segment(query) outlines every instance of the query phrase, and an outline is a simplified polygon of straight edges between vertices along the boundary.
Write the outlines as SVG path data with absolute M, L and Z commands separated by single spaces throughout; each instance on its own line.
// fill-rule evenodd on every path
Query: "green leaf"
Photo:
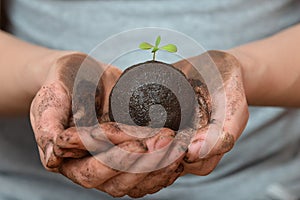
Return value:
M 154 46 L 146 42 L 142 42 L 139 46 L 140 49 L 144 50 L 148 50 L 152 48 Z
M 159 50 L 159 48 L 155 46 L 152 51 L 152 53 L 157 52 L 155 51 Z
M 161 37 L 159 36 L 156 38 L 155 47 L 158 47 L 159 43 L 160 45 Z
M 159 49 L 167 51 L 172 53 L 177 52 L 177 47 L 176 46 L 172 44 L 169 44 L 164 46 L 159 48 Z

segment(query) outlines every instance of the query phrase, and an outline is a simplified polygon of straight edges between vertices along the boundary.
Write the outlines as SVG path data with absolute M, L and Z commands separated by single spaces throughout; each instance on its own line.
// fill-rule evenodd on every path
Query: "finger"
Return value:
M 106 192 L 115 197 L 121 197 L 125 195 L 148 175 L 148 172 L 144 173 L 139 173 L 141 169 L 142 170 L 150 170 L 156 168 L 161 160 L 167 151 L 163 151 L 157 154 L 153 154 L 153 156 L 143 156 L 135 163 L 130 167 L 129 172 L 138 172 L 136 173 L 123 173 L 109 180 L 102 185 L 97 188 Z M 148 153 L 152 153 L 165 147 L 172 142 L 174 136 L 174 132 L 168 129 L 162 129 L 160 133 L 144 142 L 149 145 L 148 149 Z M 147 168 L 144 167 L 147 166 Z M 148 155 L 150 154 L 145 154 Z
M 183 161 L 184 171 L 187 173 L 196 174 L 194 175 L 204 176 L 209 174 L 215 169 L 217 165 L 220 161 L 223 155 L 224 154 L 219 154 L 221 155 L 216 155 L 210 158 L 207 158 L 201 159 L 196 162 L 190 163 Z
M 111 143 L 115 144 L 119 144 L 125 142 L 125 141 L 140 140 L 150 137 L 158 133 L 160 129 L 153 129 L 148 127 L 134 126 L 119 123 L 115 122 L 109 122 L 107 123 L 101 124 L 99 125 L 99 129 L 95 129 L 98 131 L 93 132 L 92 137 L 99 140 L 106 140 L 108 139 Z
M 135 186 L 135 185 L 132 186 L 133 183 L 139 181 L 139 182 L 147 175 L 135 173 L 126 174 L 128 173 L 121 173 L 114 177 L 113 177 L 105 183 L 98 186 L 95 188 L 101 191 L 105 192 L 113 197 L 117 198 L 118 197 L 122 197 L 126 195 L 131 188 Z M 125 186 L 124 182 L 128 182 L 127 183 Z M 126 177 L 126 181 L 122 181 L 125 180 Z
M 35 134 L 36 140 L 39 146 L 43 152 L 45 156 L 44 157 L 46 166 L 50 168 L 54 168 L 58 166 L 62 160 L 62 159 L 55 156 L 53 152 L 53 142 L 56 138 L 56 135 L 63 131 L 65 126 L 67 126 L 70 108 L 69 104 L 70 98 L 65 90 L 59 83 L 54 83 L 46 86 L 43 86 L 37 94 L 31 105 L 31 114 L 30 114 L 33 130 Z
M 63 149 L 56 146 L 54 146 L 53 149 L 54 153 L 57 157 L 66 158 L 79 158 L 86 157 L 84 156 L 90 155 L 88 151 L 79 149 Z
M 77 125 L 84 126 L 91 126 L 97 123 L 97 117 L 95 117 L 95 107 L 96 109 L 96 114 L 101 111 L 100 107 L 103 102 L 99 95 L 101 95 L 103 89 L 101 85 L 101 81 L 98 81 L 100 76 L 103 72 L 106 66 L 93 58 L 85 54 L 76 52 L 69 52 L 64 56 L 60 57 L 55 64 L 56 66 L 52 72 L 50 71 L 50 75 L 55 76 L 53 78 L 57 79 L 62 82 L 72 97 L 72 114 L 70 122 L 70 125 L 74 125 L 75 121 Z M 96 98 L 94 97 L 96 92 Z
M 128 193 L 129 196 L 133 198 L 140 198 L 148 194 L 152 194 L 157 192 L 165 187 L 166 187 L 172 184 L 180 175 L 183 170 L 183 166 L 180 163 L 180 161 L 177 161 L 167 167 L 153 172 L 148 175 L 144 178 L 142 182 L 141 182 Z
M 198 105 L 195 110 L 194 119 L 192 123 L 192 127 L 195 129 L 197 129 L 201 128 L 205 126 L 209 123 L 211 115 L 212 108 L 211 99 L 208 90 L 207 86 L 202 82 L 200 80 L 194 79 L 189 79 L 189 81 L 195 92 L 196 97 L 198 104 Z
M 92 127 L 72 127 L 62 132 L 58 135 L 55 143 L 59 148 L 64 149 L 76 149 L 87 150 L 91 152 L 101 152 L 106 150 L 112 146 L 122 143 L 126 141 L 131 141 L 145 138 L 154 134 L 160 130 L 158 129 L 152 129 L 147 127 L 131 126 L 114 122 L 107 122 L 109 123 L 98 124 Z
M 163 168 L 168 166 L 172 163 L 179 159 L 184 157 L 185 156 L 188 149 L 188 145 L 190 144 L 190 141 L 193 136 L 195 131 L 192 129 L 185 129 L 178 132 L 177 133 L 169 149 L 167 154 L 161 162 L 160 161 L 159 168 Z
M 240 68 L 240 63 L 232 56 L 223 52 L 215 51 L 217 52 L 210 52 L 210 55 L 214 57 L 219 63 L 219 68 L 223 81 L 222 88 L 218 90 L 214 93 L 210 95 L 212 95 L 214 109 L 212 109 L 211 119 L 210 122 L 213 123 L 215 131 L 211 133 L 207 134 L 205 141 L 203 145 L 203 150 L 213 148 L 213 143 L 224 142 L 223 147 L 220 143 L 219 148 L 224 148 L 223 152 L 226 152 L 232 148 L 233 144 L 240 136 L 246 125 L 249 116 L 248 109 L 247 101 L 245 95 L 243 84 L 243 80 Z M 220 141 L 216 142 L 218 138 Z
M 56 168 L 60 165 L 63 160 L 63 158 L 56 156 L 54 152 L 54 145 L 51 143 L 49 143 L 44 153 L 44 157 L 45 163 L 48 169 L 49 168 Z
M 100 129 L 98 125 L 91 127 L 72 127 L 67 129 L 59 134 L 58 135 L 55 144 L 59 149 L 67 151 L 70 149 L 87 150 L 91 152 L 100 152 L 105 151 L 111 147 L 112 145 L 108 142 L 110 141 L 105 141 L 106 138 L 99 139 L 95 139 L 94 134 L 95 136 L 95 132 L 100 132 Z
M 193 162 L 199 158 L 209 157 L 214 155 L 219 154 L 225 153 L 231 150 L 236 140 L 238 139 L 246 125 L 248 117 L 248 112 L 247 107 L 245 102 L 237 109 L 231 107 L 238 103 L 227 98 L 226 107 L 224 111 L 225 115 L 225 119 L 223 120 L 217 118 L 223 115 L 221 109 L 215 109 L 220 110 L 212 113 L 212 118 L 207 126 L 203 128 L 198 129 L 197 132 L 190 145 L 188 155 L 189 159 L 186 161 Z M 218 117 L 216 116 L 218 113 Z
M 119 69 L 115 67 L 109 66 L 104 72 L 101 78 L 101 83 L 103 84 L 102 99 L 103 103 L 102 104 L 102 115 L 106 115 L 108 113 L 109 107 L 109 98 L 111 91 L 115 84 L 118 79 L 122 73 L 123 72 Z
M 47 171 L 54 172 L 58 172 L 58 168 L 48 168 L 45 162 L 44 156 L 45 157 L 44 153 L 40 147 L 38 145 L 38 149 L 41 162 L 43 166 Z
M 106 182 L 102 185 L 101 185 L 96 188 L 107 193 L 114 197 L 121 197 L 126 195 L 131 188 L 132 188 L 137 184 L 142 181 L 147 174 L 148 173 L 122 173 L 114 177 Z
M 158 134 L 150 138 L 146 139 L 142 141 L 147 150 L 146 154 L 141 155 L 138 161 L 133 164 L 128 170 L 128 172 L 133 173 L 140 173 L 144 172 L 147 173 L 152 171 L 156 169 L 156 168 L 163 158 L 168 151 L 168 149 L 174 138 L 175 133 L 171 130 L 166 128 L 162 128 Z
M 235 141 L 233 135 L 229 133 L 222 130 L 221 129 L 219 125 L 215 124 L 210 124 L 210 125 L 204 128 L 198 130 L 192 140 L 190 145 L 189 145 L 187 154 L 185 158 L 185 161 L 189 163 L 195 162 L 202 158 L 208 158 L 214 156 L 214 155 L 223 154 L 227 152 L 233 148 Z
M 110 149 L 106 152 L 93 156 L 80 159 L 68 159 L 61 165 L 59 169 L 61 173 L 70 179 L 74 182 L 83 186 L 87 188 L 94 188 L 100 185 L 109 179 L 115 176 L 120 173 L 120 169 L 127 170 L 140 156 L 140 154 L 146 152 L 145 146 L 141 142 L 135 141 L 123 143 L 116 147 Z M 119 151 L 121 147 L 122 151 Z
M 139 160 L 130 168 L 129 172 L 136 173 L 142 173 L 142 172 L 146 173 L 151 172 L 158 169 L 160 163 L 168 152 L 171 146 L 174 139 L 175 133 L 170 129 L 166 128 L 162 128 L 158 134 L 150 138 L 144 140 L 144 142 L 147 148 L 148 149 L 147 154 L 143 154 Z

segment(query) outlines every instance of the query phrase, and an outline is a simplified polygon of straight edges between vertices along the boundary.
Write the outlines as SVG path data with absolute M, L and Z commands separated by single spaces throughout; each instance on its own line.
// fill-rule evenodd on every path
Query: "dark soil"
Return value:
M 194 119 L 197 111 L 196 107 L 199 108 L 198 96 L 195 90 L 196 86 L 197 85 L 201 84 L 194 81 L 188 80 L 182 72 L 171 65 L 162 62 L 154 61 L 149 61 L 135 65 L 125 70 L 115 85 L 110 95 L 109 110 L 109 114 L 110 120 L 125 124 L 142 126 L 159 127 L 165 127 L 170 128 L 176 131 L 185 128 L 195 121 Z

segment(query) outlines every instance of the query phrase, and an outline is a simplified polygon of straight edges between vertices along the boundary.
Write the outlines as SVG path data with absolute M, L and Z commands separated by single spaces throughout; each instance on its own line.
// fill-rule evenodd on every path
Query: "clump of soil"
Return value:
M 197 117 L 207 116 L 207 121 L 209 112 L 208 113 L 209 106 L 206 102 L 207 98 L 199 100 L 199 96 L 201 98 L 202 94 L 201 91 L 207 87 L 200 81 L 192 80 L 188 80 L 184 74 L 179 70 L 173 67 L 172 65 L 156 61 L 149 61 L 129 67 L 125 70 L 114 86 L 110 95 L 109 104 L 109 116 L 111 121 L 132 125 L 155 127 L 166 127 L 176 131 L 188 127 L 194 126 L 195 120 Z M 206 108 L 198 108 L 201 106 Z

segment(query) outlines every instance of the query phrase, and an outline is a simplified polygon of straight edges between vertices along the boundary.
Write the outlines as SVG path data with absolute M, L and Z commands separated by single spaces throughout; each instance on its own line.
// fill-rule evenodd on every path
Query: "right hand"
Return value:
M 30 112 L 30 117 L 32 126 L 38 146 L 41 160 L 45 168 L 52 171 L 57 171 L 63 159 L 61 155 L 59 157 L 58 154 L 66 154 L 64 151 L 55 145 L 57 139 L 57 135 L 67 131 L 74 126 L 73 121 L 71 105 L 71 100 L 74 80 L 77 72 L 80 66 L 85 59 L 88 59 L 89 68 L 90 66 L 94 70 L 104 70 L 104 65 L 82 53 L 64 52 L 62 56 L 58 56 L 54 61 L 49 71 L 45 82 L 36 95 L 32 102 Z M 114 67 L 109 67 L 104 73 L 99 83 L 96 97 L 96 101 L 91 97 L 87 96 L 83 97 L 95 102 L 95 104 L 92 102 L 88 102 L 87 104 L 96 105 L 97 111 L 97 117 L 101 120 L 106 120 L 108 111 L 107 108 L 109 94 L 113 86 L 120 75 L 121 71 Z M 76 157 L 80 157 L 87 153 L 85 150 L 76 149 L 78 150 L 71 149 L 65 156 Z M 86 114 L 93 113 L 82 109 L 90 109 L 88 106 L 83 108 L 78 108 L 77 116 L 80 116 L 80 112 L 84 112 Z M 87 119 L 91 116 L 86 116 L 83 118 Z M 90 124 L 97 122 L 85 122 Z

